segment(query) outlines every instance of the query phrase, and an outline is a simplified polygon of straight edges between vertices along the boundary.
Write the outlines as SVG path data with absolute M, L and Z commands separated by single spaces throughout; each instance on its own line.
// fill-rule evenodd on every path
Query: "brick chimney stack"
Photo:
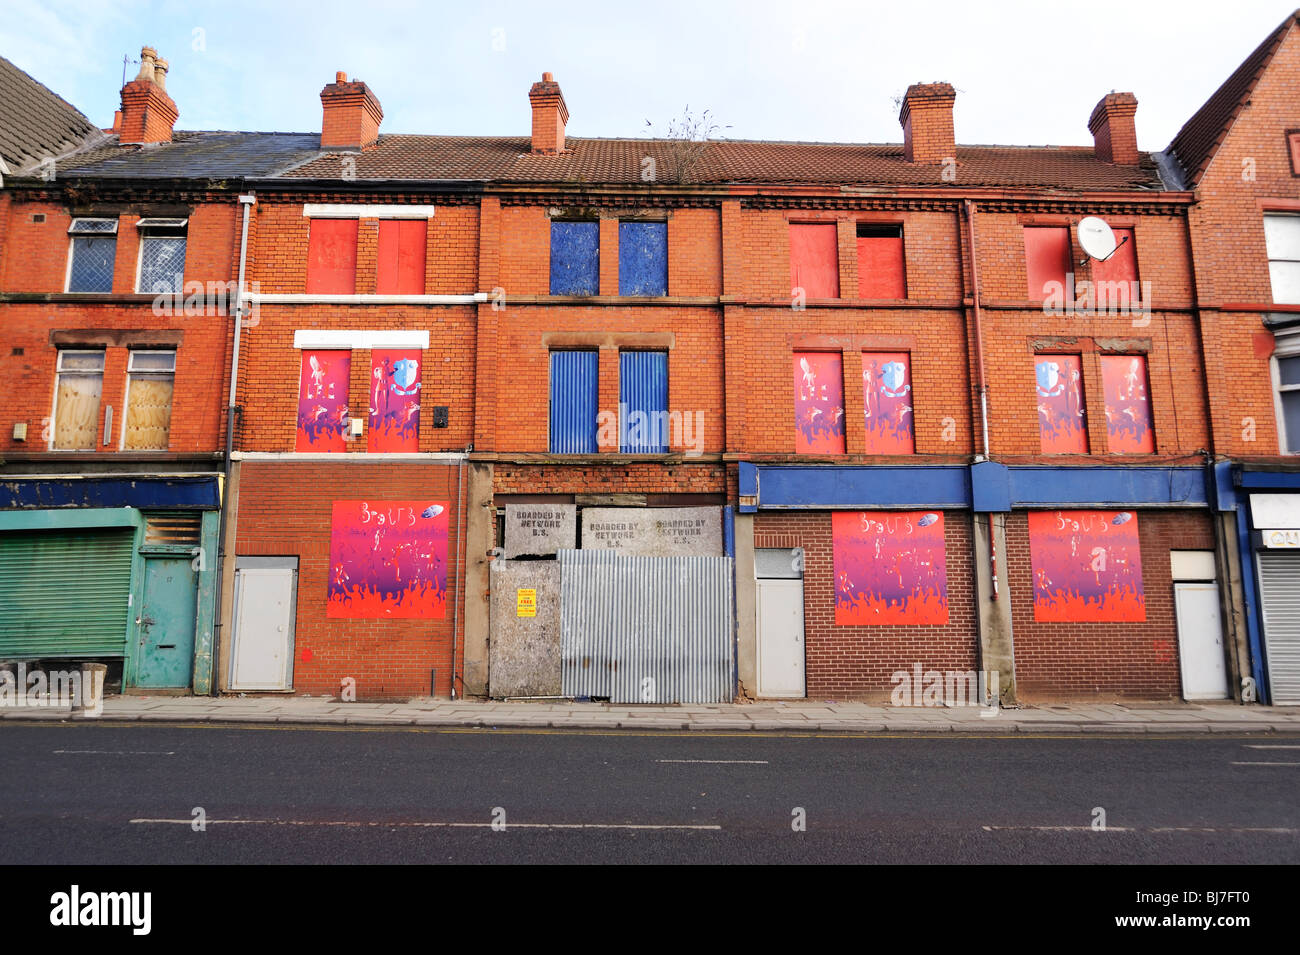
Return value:
M 1094 137 L 1096 157 L 1102 161 L 1122 165 L 1132 165 L 1139 163 L 1139 154 L 1136 137 L 1135 116 L 1138 103 L 1136 96 L 1130 92 L 1116 93 L 1112 92 L 1101 99 L 1092 112 L 1088 126 Z
M 532 153 L 537 154 L 555 155 L 565 150 L 565 129 L 569 115 L 561 90 L 552 73 L 544 72 L 540 82 L 534 83 L 530 89 L 529 96 L 532 109 Z
M 904 132 L 904 153 L 906 161 L 918 163 L 939 163 L 955 155 L 955 140 L 953 109 L 956 93 L 952 85 L 947 83 L 915 84 L 909 87 L 904 97 L 900 117 Z
M 374 146 L 377 142 L 383 111 L 378 99 L 362 80 L 349 81 L 346 73 L 338 72 L 334 83 L 326 85 L 320 93 L 323 110 L 321 147 L 326 149 L 359 150 Z
M 165 78 L 168 68 L 167 61 L 157 58 L 157 51 L 150 47 L 143 47 L 141 53 L 141 67 L 137 77 L 121 89 L 121 117 L 119 135 L 121 143 L 140 144 L 167 142 L 172 140 L 173 127 L 179 115 L 176 105 L 165 90 Z

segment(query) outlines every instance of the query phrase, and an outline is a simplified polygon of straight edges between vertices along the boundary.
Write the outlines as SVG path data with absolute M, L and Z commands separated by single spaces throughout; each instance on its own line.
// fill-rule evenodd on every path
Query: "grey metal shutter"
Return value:
M 126 648 L 134 532 L 129 529 L 80 529 L 71 531 L 13 532 L 0 533 L 0 660 L 82 656 L 124 656 Z
M 1300 555 L 1262 552 L 1258 555 L 1259 580 L 1262 602 L 1262 617 L 1271 699 L 1274 704 L 1300 704 Z

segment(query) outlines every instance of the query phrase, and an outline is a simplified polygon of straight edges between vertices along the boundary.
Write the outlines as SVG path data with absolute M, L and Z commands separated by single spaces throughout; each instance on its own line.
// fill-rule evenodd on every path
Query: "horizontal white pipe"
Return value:
M 371 305 L 450 305 L 482 303 L 488 300 L 487 293 L 457 294 L 422 294 L 418 295 L 380 294 L 334 294 L 245 292 L 244 301 L 262 304 L 346 304 Z
M 233 460 L 258 462 L 311 463 L 330 462 L 356 464 L 354 463 L 387 464 L 407 462 L 430 463 L 457 463 L 469 459 L 465 452 L 404 453 L 339 452 L 237 452 L 231 454 Z
M 371 218 L 394 219 L 427 219 L 435 217 L 435 205 L 338 203 L 304 203 L 302 216 L 310 218 Z
M 395 329 L 297 329 L 294 334 L 294 347 L 300 349 L 428 349 L 430 338 L 428 330 Z

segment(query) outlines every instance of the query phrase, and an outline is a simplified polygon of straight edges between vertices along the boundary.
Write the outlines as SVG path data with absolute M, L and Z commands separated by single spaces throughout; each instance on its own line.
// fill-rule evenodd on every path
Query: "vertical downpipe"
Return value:
M 964 203 L 967 221 L 968 249 L 971 266 L 971 284 L 973 319 L 973 335 L 975 342 L 977 379 L 980 405 L 981 435 L 981 453 L 976 460 L 990 460 L 990 446 L 987 399 L 987 387 L 983 349 L 982 320 L 975 223 L 976 207 L 972 200 L 966 199 Z M 997 569 L 996 534 L 992 513 L 988 513 L 988 528 L 990 555 L 991 600 L 999 600 L 999 585 Z
M 466 458 L 462 457 L 458 466 L 458 484 L 456 514 L 456 531 L 457 563 L 461 568 L 461 575 L 467 574 L 467 562 L 464 552 L 464 539 L 461 533 L 463 503 L 462 499 Z M 459 608 L 462 596 L 462 576 L 453 575 L 456 583 L 456 596 L 453 608 L 453 638 L 451 652 L 450 687 L 451 700 L 457 699 L 456 682 L 458 674 L 456 659 L 458 644 Z M 436 687 L 431 685 L 431 695 L 436 692 Z M 469 454 L 467 448 L 465 454 Z
M 250 210 L 256 201 L 255 194 L 239 195 L 239 202 L 242 207 L 242 221 L 236 295 L 234 314 L 235 321 L 231 355 L 231 371 L 224 450 L 224 481 L 219 520 L 215 584 L 214 615 L 214 634 L 212 652 L 213 677 L 210 682 L 210 696 L 220 696 L 221 675 L 218 671 L 222 638 L 222 601 L 225 547 L 228 520 L 233 434 L 233 421 L 236 407 L 240 336 L 243 318 L 247 244 Z

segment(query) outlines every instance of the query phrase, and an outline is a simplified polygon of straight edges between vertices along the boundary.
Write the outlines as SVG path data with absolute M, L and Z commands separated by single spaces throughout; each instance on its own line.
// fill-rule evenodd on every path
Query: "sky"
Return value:
M 151 45 L 171 64 L 166 86 L 181 112 L 176 128 L 312 132 L 321 129 L 320 89 L 340 70 L 366 82 L 384 107 L 383 133 L 526 136 L 531 128 L 527 90 L 546 70 L 555 73 L 570 112 L 569 136 L 638 137 L 661 133 L 688 108 L 695 117 L 707 109 L 725 138 L 843 142 L 902 142 L 897 101 L 912 82 L 952 82 L 959 144 L 1091 145 L 1086 121 L 1098 100 L 1111 90 L 1136 93 L 1138 146 L 1158 151 L 1254 48 L 1295 8 L 1285 3 L 1243 0 L 1227 3 L 1094 0 L 1090 2 L 966 0 L 678 2 L 400 2 L 357 0 L 179 2 L 175 0 L 0 0 L 0 53 L 103 126 L 110 126 L 122 83 L 123 55 L 138 59 L 141 45 Z

